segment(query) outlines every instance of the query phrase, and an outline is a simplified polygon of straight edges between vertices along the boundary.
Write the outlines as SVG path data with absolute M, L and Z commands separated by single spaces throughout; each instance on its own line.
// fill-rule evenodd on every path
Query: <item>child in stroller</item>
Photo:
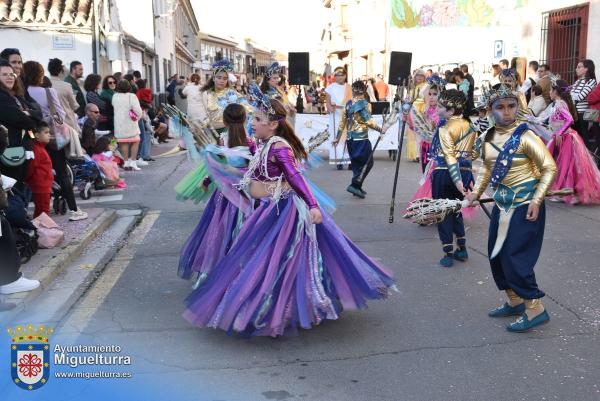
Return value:
M 101 190 L 106 187 L 99 170 L 95 162 L 84 156 L 84 158 L 78 158 L 68 159 L 67 168 L 73 187 L 79 190 L 80 197 L 84 200 L 90 199 L 92 195 L 92 187 L 96 190 Z M 61 185 L 55 180 L 52 185 L 53 205 L 53 209 L 55 213 L 64 215 L 67 211 L 67 205 L 66 200 L 62 195 Z

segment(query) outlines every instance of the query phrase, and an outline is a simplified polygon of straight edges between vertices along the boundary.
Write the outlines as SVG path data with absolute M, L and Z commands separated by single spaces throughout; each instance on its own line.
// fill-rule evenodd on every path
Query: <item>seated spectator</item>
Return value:
M 531 88 L 531 92 L 532 96 L 528 104 L 528 108 L 534 116 L 538 116 L 546 107 L 546 104 L 541 86 L 536 84 Z
M 92 103 L 88 103 L 85 109 L 86 115 L 82 129 L 82 136 L 81 145 L 88 155 L 91 155 L 95 147 L 96 143 L 96 128 L 98 120 L 100 113 L 98 106 Z
M 50 200 L 51 196 L 53 179 L 52 164 L 49 154 L 46 150 L 46 146 L 50 141 L 50 131 L 49 126 L 45 123 L 39 123 L 37 127 L 33 144 L 34 159 L 29 163 L 27 176 L 25 180 L 32 192 L 35 207 L 33 219 L 43 213 L 49 214 L 50 210 Z
M 159 106 L 155 114 L 150 109 L 149 116 L 151 119 L 155 137 L 158 139 L 158 143 L 168 143 L 169 136 L 168 125 L 168 119 L 164 114 L 164 110 L 163 106 Z
M 119 172 L 119 160 L 114 155 L 114 151 L 116 146 L 110 138 L 106 136 L 104 136 L 97 139 L 92 155 L 92 158 L 96 163 L 101 171 L 107 186 L 113 186 L 119 188 L 125 188 L 126 186 L 124 182 L 120 177 Z

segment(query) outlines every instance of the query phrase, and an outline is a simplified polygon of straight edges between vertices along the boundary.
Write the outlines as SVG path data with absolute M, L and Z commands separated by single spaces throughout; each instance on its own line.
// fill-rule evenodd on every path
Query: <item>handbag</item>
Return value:
M 38 235 L 38 244 L 40 248 L 50 249 L 55 247 L 63 241 L 64 237 L 64 232 L 59 227 L 46 213 L 42 213 L 32 221 L 33 225 L 36 227 Z
M 131 104 L 131 97 L 129 97 L 129 108 L 130 106 L 129 112 L 129 116 L 131 120 L 135 122 L 138 121 L 139 118 L 135 111 L 132 109 Z
M 63 149 L 71 140 L 70 131 L 69 127 L 64 122 L 58 113 L 51 96 L 49 88 L 45 88 L 48 105 L 50 112 L 50 116 L 45 119 L 49 126 L 53 137 L 49 145 L 52 148 L 59 150 Z
M 588 109 L 590 110 L 586 110 L 583 114 L 583 120 L 588 121 L 595 122 L 599 121 L 600 117 L 600 110 L 594 109 Z
M 26 157 L 25 148 L 21 146 L 17 147 L 10 147 L 6 148 L 0 157 L 0 162 L 8 167 L 16 167 L 22 165 L 25 161 Z

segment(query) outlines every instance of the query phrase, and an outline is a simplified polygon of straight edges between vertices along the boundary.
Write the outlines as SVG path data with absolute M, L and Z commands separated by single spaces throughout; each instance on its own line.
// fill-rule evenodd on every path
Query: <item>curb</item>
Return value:
M 76 258 L 80 255 L 94 238 L 100 233 L 106 230 L 117 218 L 117 211 L 111 209 L 103 212 L 98 216 L 88 229 L 73 241 L 63 248 L 59 254 L 50 260 L 46 266 L 41 268 L 31 279 L 35 279 L 40 281 L 40 287 L 30 292 L 18 293 L 8 296 L 4 299 L 8 302 L 13 302 L 19 304 L 29 302 L 38 297 L 55 278 Z

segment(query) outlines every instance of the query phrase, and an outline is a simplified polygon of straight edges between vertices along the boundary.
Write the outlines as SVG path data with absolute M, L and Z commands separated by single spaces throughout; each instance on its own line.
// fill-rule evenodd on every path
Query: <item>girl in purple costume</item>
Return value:
M 229 252 L 214 268 L 212 273 L 186 300 L 185 318 L 196 326 L 219 328 L 229 332 L 236 331 L 247 335 L 278 336 L 301 327 L 308 329 L 326 319 L 337 319 L 342 310 L 365 307 L 367 299 L 380 299 L 386 297 L 393 284 L 392 274 L 363 253 L 337 226 L 332 219 L 318 204 L 297 166 L 297 160 L 306 159 L 306 152 L 286 119 L 286 110 L 278 101 L 262 98 L 252 124 L 255 137 L 262 141 L 239 187 L 261 202 L 246 221 Z
M 239 204 L 231 203 L 219 189 L 215 189 L 206 206 L 199 223 L 185 244 L 180 257 L 178 273 L 181 278 L 188 279 L 195 273 L 199 274 L 194 287 L 200 285 L 207 277 L 213 267 L 228 251 L 232 244 L 244 218 L 244 213 L 250 211 L 247 207 L 242 210 L 238 208 Z M 231 154 L 228 163 L 236 165 L 233 169 L 241 177 L 247 162 L 241 155 L 246 148 L 252 155 L 256 149 L 255 141 L 248 137 L 245 130 L 246 115 L 245 108 L 238 104 L 229 104 L 223 112 L 223 121 L 227 128 L 227 133 L 223 141 L 228 148 L 239 150 L 240 157 L 235 157 L 236 161 L 233 164 Z M 204 156 L 208 165 L 212 163 L 219 163 L 219 159 L 226 157 L 224 150 L 216 147 L 207 148 L 204 152 Z M 210 180 L 207 175 L 205 180 Z

